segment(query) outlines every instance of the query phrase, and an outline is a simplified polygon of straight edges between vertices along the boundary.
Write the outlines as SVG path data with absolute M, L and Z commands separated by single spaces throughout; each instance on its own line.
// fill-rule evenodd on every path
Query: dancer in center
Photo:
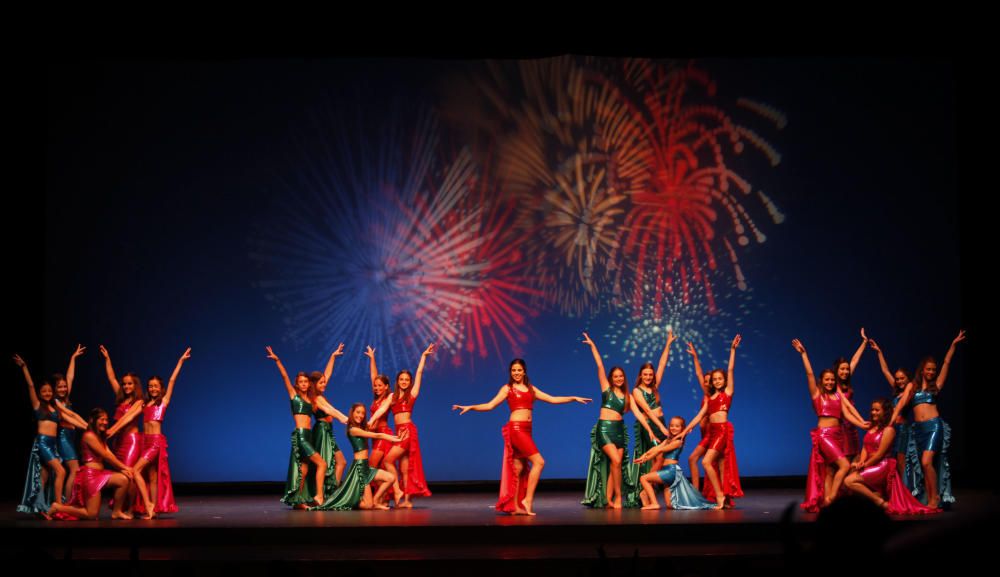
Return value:
M 662 458 L 662 468 L 643 474 L 640 479 L 644 492 L 647 496 L 643 510 L 660 509 L 657 498 L 653 489 L 653 484 L 663 484 L 666 507 L 672 509 L 717 509 L 716 504 L 707 500 L 688 482 L 678 463 L 678 459 L 683 449 L 685 436 L 691 429 L 685 429 L 684 419 L 676 415 L 669 422 L 669 433 L 665 440 L 636 459 L 636 463 L 644 463 L 655 458 Z
M 518 515 L 535 515 L 533 508 L 534 494 L 545 462 L 532 439 L 532 414 L 533 404 L 536 399 L 553 404 L 576 402 L 583 404 L 590 403 L 593 399 L 574 396 L 550 396 L 531 384 L 527 374 L 525 360 L 515 359 L 510 362 L 508 383 L 502 386 L 495 397 L 490 402 L 474 405 L 453 405 L 453 410 L 460 410 L 462 415 L 471 410 L 483 412 L 492 410 L 506 399 L 511 412 L 508 423 L 503 427 L 504 450 L 499 497 L 495 510 Z
M 663 411 L 660 387 L 668 359 L 670 346 L 676 338 L 669 329 L 666 343 L 655 371 L 652 363 L 647 362 L 640 367 L 638 378 L 632 392 L 632 400 L 635 404 L 637 419 L 634 429 L 636 439 L 633 452 L 633 461 L 657 445 L 658 439 L 670 437 Z M 638 465 L 638 476 L 658 470 L 662 463 L 662 453 L 658 453 L 654 458 Z M 646 418 L 649 427 L 638 418 L 640 411 Z M 645 492 L 640 492 L 643 506 L 647 504 Z
M 411 497 L 430 497 L 431 493 L 426 484 L 423 467 L 417 427 L 411 421 L 412 410 L 420 391 L 423 373 L 427 357 L 435 352 L 435 345 L 431 344 L 422 354 L 416 372 L 415 378 L 411 378 L 410 371 L 403 369 L 397 374 L 395 392 L 389 405 L 383 403 L 371 418 L 371 422 L 377 422 L 390 408 L 393 412 L 397 435 L 401 440 L 395 442 L 384 458 L 383 464 L 395 479 L 401 479 L 402 498 L 396 501 L 396 508 L 413 508 Z M 373 349 L 371 357 L 372 371 L 377 373 Z
M 592 507 L 608 507 L 621 510 L 623 503 L 623 461 L 628 442 L 623 417 L 631 409 L 650 439 L 657 439 L 644 415 L 631 404 L 624 370 L 616 365 L 605 377 L 605 368 L 596 345 L 587 333 L 583 333 L 583 343 L 589 345 L 597 367 L 602 397 L 599 419 L 591 432 L 591 452 L 588 465 L 583 504 Z M 636 500 L 637 479 L 635 474 L 627 491 L 630 498 L 623 504 L 628 507 L 637 507 L 641 504 Z

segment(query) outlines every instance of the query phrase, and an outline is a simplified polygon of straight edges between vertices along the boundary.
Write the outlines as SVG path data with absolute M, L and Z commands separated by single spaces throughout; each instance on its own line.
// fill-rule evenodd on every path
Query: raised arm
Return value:
M 952 342 L 946 354 L 940 371 L 936 380 L 936 385 L 939 390 L 943 388 L 948 372 L 950 363 L 955 351 L 956 345 L 965 339 L 965 330 L 960 330 L 959 334 Z
M 670 346 L 676 339 L 672 332 L 672 329 L 668 329 L 667 341 L 659 360 L 655 375 L 656 375 L 656 381 L 658 384 L 662 382 L 662 378 L 666 367 L 668 363 L 669 352 Z
M 420 391 L 422 380 L 422 376 L 426 363 L 427 357 L 435 352 L 435 345 L 431 344 L 422 354 L 415 375 L 411 396 L 416 399 Z
M 275 354 L 270 346 L 266 346 L 267 358 L 275 361 L 281 375 L 290 399 L 292 399 L 296 396 L 296 392 L 292 384 L 285 368 L 276 354 Z
M 590 338 L 588 334 L 584 331 L 583 336 L 584 336 L 583 343 L 589 345 L 597 367 L 600 387 L 602 393 L 608 390 L 610 386 L 605 373 L 605 369 L 601 358 L 595 343 Z
M 144 401 L 140 400 L 132 404 L 125 414 L 107 430 L 107 436 L 110 437 L 114 436 L 117 432 L 131 422 L 142 412 L 144 405 Z
M 464 414 L 469 411 L 485 412 L 490 411 L 500 404 L 507 398 L 509 391 L 509 385 L 504 384 L 499 390 L 496 396 L 491 400 L 489 402 L 475 405 L 453 405 L 453 410 L 461 410 L 460 414 Z
M 810 394 L 810 398 L 816 398 L 820 393 L 820 392 L 817 386 L 815 376 L 807 355 L 806 349 L 798 339 L 793 339 L 792 344 L 796 351 L 800 353 L 806 373 L 809 390 Z
M 343 355 L 344 344 L 340 343 L 337 349 L 332 352 L 327 364 L 324 370 L 324 376 L 327 382 L 329 382 L 334 366 L 336 357 Z
M 862 327 L 860 331 L 862 341 L 858 348 L 852 357 L 849 366 L 850 373 L 853 375 L 855 368 L 859 362 L 862 355 L 865 349 L 869 339 L 866 337 L 864 328 Z
M 551 396 L 545 393 L 533 385 L 529 385 L 534 389 L 535 397 L 539 400 L 552 404 L 564 404 L 572 402 L 577 402 L 583 404 L 591 403 L 592 398 L 587 398 L 575 396 Z
M 59 411 L 61 418 L 73 424 L 78 427 L 85 429 L 88 427 L 88 423 L 83 418 L 57 399 L 54 399 L 54 403 Z
M 180 357 L 168 382 L 167 388 L 161 403 L 165 408 L 168 404 L 169 405 L 176 380 L 185 361 L 190 358 L 191 349 L 189 346 Z
M 370 361 L 370 380 L 373 385 L 378 375 L 375 357 L 375 349 L 369 345 L 366 349 L 364 355 L 369 357 Z
M 65 377 L 67 384 L 67 397 L 71 394 L 73 382 L 75 377 L 75 362 L 77 357 L 82 355 L 87 348 L 79 344 L 78 344 L 75 351 L 71 356 Z
M 880 348 L 873 339 L 869 339 L 868 343 L 871 348 L 876 351 L 881 369 L 883 375 L 891 387 L 895 388 L 895 380 L 893 375 L 889 368 L 886 360 Z
M 332 416 L 342 424 L 347 424 L 348 420 L 348 417 L 329 403 L 323 396 L 318 396 L 314 399 L 314 403 L 319 409 Z
M 889 423 L 895 423 L 898 417 L 909 403 L 914 393 L 915 387 L 915 383 L 911 381 L 906 386 L 899 400 L 894 408 Z
M 694 348 L 693 342 L 688 342 L 688 353 L 692 355 L 693 363 L 696 376 L 699 385 L 705 394 L 708 394 L 708 388 L 704 381 L 704 376 L 695 347 Z
M 40 407 L 40 403 L 29 371 L 24 360 L 19 355 L 15 354 L 13 358 L 15 363 L 22 369 L 23 374 L 28 386 L 29 398 L 33 409 L 36 410 Z
M 98 348 L 105 359 L 105 366 L 107 377 L 116 396 L 119 394 L 120 389 L 120 385 L 115 375 L 108 350 L 101 344 Z
M 734 391 L 734 369 L 736 350 L 741 342 L 741 335 L 737 334 L 732 341 L 728 367 L 727 386 L 725 391 L 727 395 L 732 396 Z

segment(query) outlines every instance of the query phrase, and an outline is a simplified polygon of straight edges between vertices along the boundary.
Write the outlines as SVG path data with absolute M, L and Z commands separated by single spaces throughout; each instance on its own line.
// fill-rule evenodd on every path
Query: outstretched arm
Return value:
M 88 423 L 83 418 L 57 399 L 53 399 L 55 404 L 60 413 L 60 417 L 78 427 L 85 429 L 88 427 Z
M 106 375 L 116 396 L 119 394 L 120 389 L 120 385 L 115 375 L 108 350 L 103 345 L 99 345 L 99 349 L 105 360 Z
M 483 412 L 490 411 L 500 404 L 503 400 L 507 398 L 509 391 L 509 386 L 505 384 L 500 389 L 495 397 L 487 403 L 472 405 L 453 405 L 453 410 L 461 410 L 460 414 L 464 414 L 469 411 L 474 411 Z
M 688 353 L 692 355 L 694 368 L 698 384 L 706 395 L 709 394 L 708 388 L 704 381 L 704 374 L 695 348 L 692 342 L 688 342 Z
M 329 382 L 334 366 L 336 357 L 343 355 L 344 344 L 340 343 L 337 349 L 332 352 L 327 364 L 324 370 L 324 375 L 325 379 Z
M 741 335 L 737 333 L 732 342 L 728 367 L 727 386 L 725 391 L 728 396 L 732 396 L 734 391 L 734 369 L 736 349 L 741 342 Z
M 583 404 L 590 403 L 593 399 L 575 396 L 551 396 L 545 393 L 533 385 L 528 385 L 533 387 L 536 399 L 552 404 L 564 404 L 572 402 L 577 402 Z
M 862 326 L 860 333 L 861 333 L 862 341 L 859 347 L 853 355 L 849 365 L 850 371 L 852 375 L 868 343 L 868 339 L 865 334 L 864 328 Z
M 411 393 L 412 397 L 416 399 L 420 391 L 422 380 L 422 376 L 426 363 L 427 357 L 435 352 L 435 344 L 430 344 L 426 350 L 422 354 L 416 372 L 414 380 L 413 389 Z
M 844 394 L 840 394 L 841 408 L 845 419 L 856 426 L 865 429 L 870 429 L 871 424 L 863 419 L 849 399 Z
M 41 406 L 34 387 L 32 378 L 24 360 L 19 355 L 15 354 L 13 358 L 15 363 L 22 369 L 23 374 L 28 386 L 29 394 L 29 398 L 33 409 L 36 410 Z
M 965 339 L 965 330 L 960 330 L 959 334 L 952 342 L 946 354 L 940 371 L 936 380 L 936 385 L 939 390 L 943 388 L 948 372 L 951 360 L 954 354 L 955 350 L 957 344 Z
M 82 355 L 87 348 L 79 344 L 78 344 L 75 351 L 71 356 L 65 377 L 67 384 L 67 397 L 71 394 L 73 382 L 75 377 L 75 362 L 77 357 Z
M 191 347 L 188 347 L 180 357 L 168 382 L 167 389 L 165 393 L 161 404 L 165 407 L 169 405 L 176 380 L 185 361 L 190 358 Z
M 370 361 L 370 380 L 373 385 L 378 375 L 375 357 L 375 349 L 369 345 L 366 349 L 364 355 L 369 357 Z
M 583 343 L 589 345 L 597 367 L 599 382 L 602 393 L 608 390 L 610 386 L 605 373 L 605 369 L 601 358 L 595 343 L 590 338 L 588 334 L 584 331 L 583 336 L 584 336 Z
M 793 339 L 792 344 L 796 351 L 800 353 L 805 368 L 810 395 L 810 398 L 816 398 L 820 393 L 816 383 L 815 376 L 807 355 L 806 349 L 798 339 Z
M 685 436 L 696 426 L 701 422 L 707 412 L 708 404 L 708 399 L 706 395 L 703 399 L 701 407 L 698 413 L 688 424 L 679 435 L 681 437 Z
M 660 357 L 656 372 L 656 383 L 662 383 L 662 377 L 668 362 L 669 352 L 670 346 L 676 339 L 672 332 L 672 329 L 668 329 L 667 341 Z
M 107 430 L 107 436 L 110 437 L 114 436 L 117 432 L 135 419 L 138 414 L 142 412 L 144 405 L 144 401 L 140 400 L 132 404 L 126 413 Z
M 894 408 L 889 422 L 894 424 L 899 416 L 911 400 L 914 393 L 915 385 L 912 381 L 907 384 L 899 400 Z
M 659 428 L 663 433 L 664 436 L 668 436 L 669 432 L 661 420 L 655 417 L 645 400 L 644 396 L 638 388 L 632 389 L 632 411 L 640 421 L 645 424 L 646 420 L 656 423 Z M 642 420 L 640 413 L 646 418 Z M 634 409 L 637 405 L 640 410 Z M 651 437 L 655 438 L 655 435 L 650 434 Z
M 895 388 L 895 380 L 892 373 L 889 369 L 887 362 L 880 348 L 873 339 L 869 339 L 869 346 L 876 351 L 881 369 L 883 375 L 891 387 Z
M 265 348 L 267 352 L 267 358 L 275 361 L 281 375 L 290 399 L 292 399 L 296 396 L 296 392 L 292 384 L 285 368 L 276 354 L 275 354 L 270 346 L 266 346 Z
M 314 403 L 324 412 L 332 416 L 342 424 L 347 424 L 348 420 L 347 416 L 333 406 L 322 396 L 318 396 L 314 399 Z

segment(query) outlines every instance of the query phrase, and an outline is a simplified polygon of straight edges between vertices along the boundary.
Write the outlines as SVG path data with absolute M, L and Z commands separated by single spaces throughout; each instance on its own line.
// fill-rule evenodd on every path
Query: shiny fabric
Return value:
M 412 412 L 415 400 L 411 395 L 399 396 L 401 397 L 397 399 L 394 394 L 392 398 L 392 402 L 389 409 L 395 414 L 407 413 Z
M 156 498 L 154 503 L 155 513 L 173 513 L 179 511 L 174 498 L 171 474 L 169 465 L 167 448 L 168 444 L 165 436 L 161 434 L 143 434 L 143 445 L 142 458 L 156 467 L 157 474 L 156 485 Z M 145 514 L 145 505 L 142 501 L 141 496 L 137 496 L 134 510 L 140 513 Z M 144 469 L 144 474 L 150 472 L 150 465 Z M 152 489 L 150 485 L 149 490 L 152 499 Z
M 732 397 L 728 395 L 723 391 L 721 391 L 713 397 L 708 397 L 707 415 L 711 415 L 717 412 L 723 411 L 727 411 L 730 409 L 732 401 Z
M 333 489 L 337 487 L 336 472 L 336 463 L 335 454 L 340 450 L 337 444 L 334 436 L 332 424 L 323 420 L 318 420 L 312 430 L 313 435 L 312 439 L 312 443 L 314 447 L 327 464 L 326 472 L 326 476 L 324 480 L 324 495 L 329 495 Z
M 721 453 L 714 463 L 714 467 L 719 474 L 721 488 L 725 496 L 732 499 L 744 497 L 740 481 L 737 461 L 735 453 L 734 430 L 732 423 L 727 421 L 723 423 L 709 423 L 708 430 L 710 439 L 709 448 L 721 446 L 721 450 L 715 449 Z M 715 492 L 711 482 L 707 478 L 703 483 L 703 496 L 709 500 L 715 500 Z M 721 472 L 718 472 L 719 459 L 723 460 Z M 717 442 L 721 438 L 724 442 Z
M 383 415 L 377 422 L 373 424 L 372 431 L 390 435 L 394 435 L 393 431 L 389 426 L 387 416 Z M 391 448 L 393 442 L 383 439 L 375 439 L 372 445 L 372 452 L 381 452 L 385 455 Z M 391 397 L 387 397 L 382 401 L 374 400 L 370 408 L 369 414 L 374 414 L 379 408 L 383 402 L 390 402 Z
M 610 442 L 620 448 L 627 448 L 628 438 L 623 421 L 615 421 L 599 420 L 591 432 L 591 449 L 588 463 L 584 495 L 581 504 L 591 507 L 603 507 L 608 504 L 606 491 L 611 468 L 611 461 L 602 448 Z M 633 508 L 641 505 L 637 491 L 638 466 L 631 463 L 626 452 L 620 465 L 622 469 L 622 507 Z M 620 437 L 621 445 L 608 438 L 611 436 Z M 630 468 L 635 469 L 632 475 L 627 474 Z
M 357 508 L 361 502 L 366 487 L 374 480 L 378 470 L 370 467 L 367 459 L 355 459 L 352 463 L 340 486 L 335 489 L 327 498 L 323 504 L 309 509 L 314 511 L 347 510 Z M 353 440 L 352 436 L 348 435 L 349 440 Z
M 632 456 L 633 461 L 638 458 L 657 445 L 658 443 L 651 439 L 645 429 L 639 421 L 634 422 L 634 435 L 636 440 L 633 451 Z M 639 476 L 646 474 L 652 470 L 653 461 L 647 461 L 638 465 L 638 472 Z M 649 424 L 655 435 L 661 438 L 662 432 L 654 421 L 650 421 Z M 666 425 L 662 417 L 660 417 L 660 422 Z
M 64 428 L 60 427 L 58 431 L 58 452 L 63 461 L 79 460 L 76 448 L 77 444 L 77 430 Z
M 401 447 L 404 451 L 408 458 L 407 476 L 405 478 L 401 470 L 398 476 L 399 485 L 405 495 L 427 497 L 432 495 L 426 484 L 417 427 L 412 423 L 397 424 L 397 436 L 403 436 L 404 432 L 408 432 L 407 436 L 398 443 L 393 443 L 393 447 Z
M 36 438 L 36 442 L 38 446 L 39 455 L 42 460 L 43 464 L 53 460 L 61 460 L 58 448 L 58 438 L 59 437 L 39 434 Z
M 866 468 L 859 473 L 863 483 L 871 490 L 881 495 L 889 504 L 889 512 L 893 514 L 928 514 L 940 512 L 940 509 L 931 509 L 914 498 L 898 476 L 895 458 L 890 450 L 882 460 Z M 877 453 L 885 429 L 876 430 L 872 429 L 865 435 L 865 449 L 870 455 Z
M 79 469 L 75 478 L 70 503 L 71 505 L 86 508 L 86 504 L 89 499 L 95 495 L 99 495 L 102 490 L 114 475 L 114 471 L 106 469 L 101 469 L 83 466 Z
M 814 409 L 818 417 L 830 417 L 840 419 L 842 418 L 842 411 L 841 400 L 838 392 L 831 395 L 821 393 L 812 399 Z
M 527 384 L 528 391 L 520 391 L 513 385 L 509 385 L 507 400 L 509 408 L 511 412 L 521 409 L 525 409 L 532 410 L 535 399 L 534 388 Z
M 29 458 L 26 478 L 20 502 L 16 507 L 16 511 L 21 513 L 34 514 L 48 511 L 53 501 L 54 489 L 51 474 L 48 482 L 43 488 L 41 475 L 43 464 L 43 459 L 40 447 L 40 439 L 47 436 L 38 435 L 33 443 Z M 50 437 L 53 441 L 53 446 L 55 437 Z
M 298 394 L 290 399 L 291 411 L 293 415 L 305 415 L 312 416 L 312 405 Z
M 539 453 L 532 439 L 532 423 L 528 421 L 510 421 L 502 427 L 502 436 L 504 445 L 499 496 L 495 507 L 496 511 L 502 512 L 513 513 L 526 496 L 528 475 L 531 465 L 527 458 Z M 520 475 L 515 475 L 514 459 L 523 460 L 524 465 Z
M 309 503 L 315 498 L 315 483 L 309 483 L 307 478 L 302 475 L 300 465 L 302 461 L 308 460 L 310 456 L 316 452 L 310 443 L 311 430 L 298 428 L 291 433 L 291 449 L 284 493 L 280 501 L 291 506 Z
M 51 412 L 43 410 L 41 405 L 33 412 L 37 421 L 49 421 L 57 423 L 61 420 L 57 409 L 53 409 Z
M 142 435 L 137 430 L 129 433 L 119 433 L 114 455 L 127 466 L 132 467 L 137 463 L 141 455 L 142 445 Z
M 844 457 L 842 449 L 843 442 L 841 426 L 837 425 L 830 427 L 818 427 L 811 430 L 810 434 L 812 445 L 808 468 L 805 500 L 799 505 L 802 509 L 812 513 L 818 512 L 825 498 L 825 483 L 826 466 Z
M 601 408 L 605 408 L 616 412 L 620 414 L 623 414 L 625 410 L 625 398 L 619 398 L 614 391 L 614 387 L 609 387 L 608 389 L 602 392 L 602 401 Z
M 911 401 L 911 406 L 916 406 L 922 404 L 927 404 L 936 405 L 936 401 L 935 394 L 927 390 L 921 390 L 914 394 Z
M 616 448 L 621 449 L 627 448 L 627 437 L 624 422 L 623 420 L 598 420 L 596 428 L 598 446 L 602 447 L 608 444 L 613 444 Z
M 166 411 L 166 406 L 159 404 L 149 404 L 144 406 L 143 411 L 143 417 L 144 421 L 153 421 L 162 422 Z
M 939 417 L 927 421 L 911 423 L 912 433 L 907 455 L 908 467 L 908 472 L 913 478 L 912 494 L 923 504 L 927 503 L 926 489 L 921 461 L 922 451 L 934 450 L 933 465 L 937 473 L 940 502 L 949 504 L 956 502 L 952 490 L 952 485 L 950 465 L 948 458 L 952 437 L 950 425 Z
M 685 476 L 679 464 L 667 464 L 658 473 L 661 479 L 665 479 L 663 471 L 668 470 L 673 472 L 671 480 L 668 485 L 670 489 L 670 508 L 678 510 L 702 510 L 715 508 L 716 504 L 705 499 L 691 484 Z

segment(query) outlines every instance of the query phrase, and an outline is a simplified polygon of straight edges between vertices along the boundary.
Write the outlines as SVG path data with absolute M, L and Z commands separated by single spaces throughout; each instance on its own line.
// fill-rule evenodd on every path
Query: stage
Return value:
M 475 568 L 477 573 L 492 574 L 506 565 L 528 562 L 554 565 L 573 574 L 588 573 L 595 563 L 627 563 L 640 573 L 668 560 L 676 567 L 689 567 L 708 575 L 735 562 L 767 570 L 786 568 L 790 557 L 807 554 L 826 538 L 819 516 L 799 511 L 800 489 L 755 489 L 731 511 L 591 510 L 580 505 L 581 492 L 540 492 L 536 500 L 537 517 L 511 516 L 494 512 L 495 493 L 439 493 L 430 498 L 417 500 L 413 510 L 313 512 L 291 510 L 278 501 L 278 495 L 190 496 L 179 498 L 180 513 L 154 520 L 111 521 L 105 508 L 99 521 L 46 521 L 14 513 L 14 503 L 5 504 L 0 518 L 4 531 L 5 557 L 66 559 L 99 565 L 109 562 L 162 560 L 186 563 L 236 563 L 251 571 L 277 563 L 336 563 L 340 566 L 367 566 L 373 563 L 401 563 L 429 574 L 452 567 Z M 927 534 L 958 534 L 969 529 L 995 509 L 995 498 L 986 492 L 960 494 L 959 504 L 941 515 L 894 518 L 884 526 L 889 546 Z M 850 525 L 841 545 L 849 549 L 856 546 L 854 535 L 874 530 L 869 511 L 847 512 Z

